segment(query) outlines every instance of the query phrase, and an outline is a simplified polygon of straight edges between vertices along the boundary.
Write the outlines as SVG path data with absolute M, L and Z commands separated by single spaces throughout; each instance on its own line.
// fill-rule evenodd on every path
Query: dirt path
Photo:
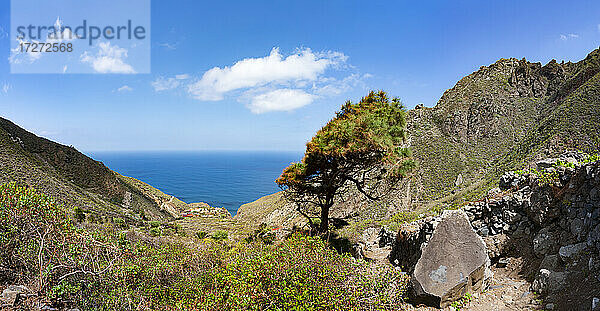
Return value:
M 544 306 L 530 290 L 530 283 L 517 274 L 518 267 L 521 263 L 519 259 L 511 258 L 510 263 L 504 268 L 492 267 L 494 276 L 491 284 L 485 292 L 473 295 L 472 300 L 459 307 L 458 310 L 463 311 L 505 311 L 528 310 L 550 310 Z M 416 310 L 420 311 L 431 310 L 441 310 L 423 306 L 409 306 L 405 310 Z M 446 307 L 443 311 L 457 311 L 452 307 Z M 553 310 L 558 310 L 555 306 Z
M 460 310 L 487 311 L 516 310 L 538 310 L 543 309 L 539 304 L 533 293 L 529 291 L 530 284 L 524 280 L 514 279 L 504 276 L 495 276 L 490 287 L 485 292 L 475 296 L 475 298 L 463 308 Z

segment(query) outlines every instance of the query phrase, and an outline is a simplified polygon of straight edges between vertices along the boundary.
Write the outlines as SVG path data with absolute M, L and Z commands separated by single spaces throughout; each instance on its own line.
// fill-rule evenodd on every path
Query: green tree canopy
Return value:
M 311 208 L 317 207 L 320 214 L 320 232 L 328 231 L 329 212 L 336 199 L 353 188 L 370 199 L 377 201 L 385 191 L 390 189 L 414 167 L 414 162 L 410 157 L 410 150 L 402 146 L 406 137 L 406 110 L 398 98 L 390 99 L 384 91 L 372 92 L 357 103 L 346 102 L 333 119 L 320 129 L 308 144 L 302 162 L 290 164 L 276 181 L 285 192 L 287 198 L 296 203 L 298 211 L 308 218 L 312 226 Z

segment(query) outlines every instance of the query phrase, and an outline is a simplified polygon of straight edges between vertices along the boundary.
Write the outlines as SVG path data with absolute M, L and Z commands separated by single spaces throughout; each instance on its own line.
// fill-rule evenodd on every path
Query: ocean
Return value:
M 241 205 L 255 200 L 263 196 L 274 193 L 280 190 L 274 181 L 281 173 L 284 168 L 292 162 L 301 160 L 302 152 L 209 151 L 198 152 L 92 152 L 88 153 L 93 159 L 103 162 L 107 167 L 123 175 L 133 177 L 149 184 L 167 194 L 175 196 L 187 203 L 204 202 L 216 207 L 225 207 L 233 216 Z

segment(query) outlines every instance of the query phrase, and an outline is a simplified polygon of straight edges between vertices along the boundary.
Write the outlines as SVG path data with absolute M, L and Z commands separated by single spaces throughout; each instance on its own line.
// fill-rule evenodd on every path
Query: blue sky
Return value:
M 451 87 L 462 77 L 501 58 L 516 57 L 545 63 L 552 59 L 577 62 L 598 46 L 600 39 L 600 1 L 507 1 L 491 3 L 487 1 L 319 1 L 206 1 L 153 0 L 151 8 L 151 74 L 10 74 L 10 0 L 0 1 L 0 114 L 39 135 L 85 151 L 110 150 L 190 150 L 213 149 L 246 150 L 302 150 L 306 141 L 327 121 L 345 100 L 357 100 L 371 89 L 382 89 L 401 98 L 409 109 L 419 103 L 432 107 L 445 90 Z M 127 65 L 135 64 L 137 58 L 132 54 L 115 60 Z M 72 62 L 82 62 L 77 56 Z

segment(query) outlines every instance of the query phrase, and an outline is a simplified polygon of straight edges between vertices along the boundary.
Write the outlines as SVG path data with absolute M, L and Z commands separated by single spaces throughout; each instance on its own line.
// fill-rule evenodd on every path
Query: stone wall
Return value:
M 587 306 L 592 299 L 600 294 L 600 161 L 585 164 L 583 155 L 569 152 L 558 159 L 549 159 L 538 162 L 536 171 L 506 173 L 500 180 L 498 188 L 492 190 L 485 199 L 463 207 L 472 227 L 485 241 L 489 258 L 496 264 L 506 257 L 518 257 L 524 259 L 525 264 L 520 273 L 534 282 L 531 289 L 550 300 L 563 301 L 568 297 L 573 301 Z M 416 264 L 441 218 L 441 216 L 423 219 L 407 224 L 399 230 L 397 239 L 389 258 L 391 262 L 409 273 L 413 273 Z

